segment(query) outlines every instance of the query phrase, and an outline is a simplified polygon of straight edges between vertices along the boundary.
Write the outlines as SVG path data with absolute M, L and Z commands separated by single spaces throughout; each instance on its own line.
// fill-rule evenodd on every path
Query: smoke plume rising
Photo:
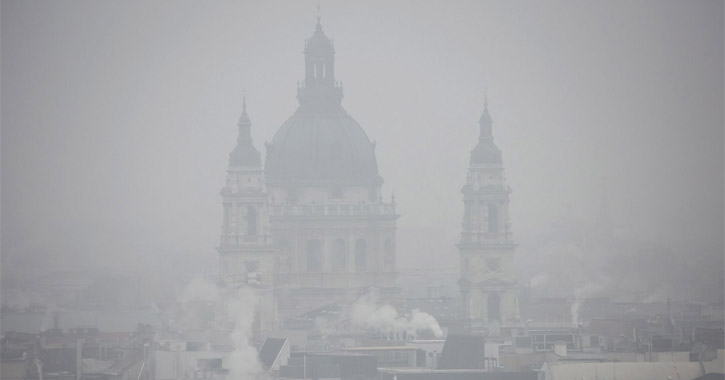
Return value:
M 208 337 L 220 332 L 228 333 L 233 349 L 225 362 L 225 366 L 229 369 L 231 378 L 242 379 L 258 379 L 263 377 L 263 371 L 258 359 L 257 349 L 249 342 L 252 337 L 257 305 L 257 299 L 252 290 L 245 288 L 220 288 L 211 281 L 197 277 L 188 283 L 179 298 L 182 309 L 182 317 L 176 328 L 178 332 L 199 331 L 204 332 Z
M 416 336 L 418 331 L 428 330 L 432 332 L 435 336 L 439 338 L 443 336 L 443 332 L 437 321 L 432 315 L 415 309 L 408 315 L 400 316 L 394 307 L 388 304 L 384 304 L 380 305 L 378 299 L 376 292 L 372 291 L 360 297 L 353 305 L 352 308 L 351 319 L 354 324 L 362 327 L 376 329 L 387 333 L 391 332 L 396 333 L 405 332 L 409 336 Z

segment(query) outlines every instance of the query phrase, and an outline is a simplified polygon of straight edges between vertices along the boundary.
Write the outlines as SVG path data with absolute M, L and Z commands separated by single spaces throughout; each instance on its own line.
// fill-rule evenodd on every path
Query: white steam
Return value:
M 258 360 L 257 349 L 249 343 L 252 337 L 257 305 L 257 298 L 251 289 L 221 289 L 215 284 L 202 278 L 195 278 L 185 288 L 180 298 L 183 313 L 182 322 L 178 326 L 184 331 L 200 330 L 212 333 L 222 331 L 228 333 L 233 347 L 233 351 L 225 362 L 231 379 L 254 379 L 263 377 L 263 370 Z
M 257 300 L 252 291 L 248 289 L 237 289 L 231 291 L 227 300 L 227 314 L 229 319 L 232 323 L 232 331 L 231 335 L 234 351 L 230 357 L 230 363 L 229 367 L 231 378 L 250 378 L 252 374 L 257 376 L 261 374 L 262 368 L 258 360 L 257 350 L 249 343 L 252 336 Z
M 217 303 L 221 298 L 219 289 L 215 284 L 201 277 L 196 277 L 189 282 L 185 287 L 179 299 L 180 302 L 184 305 L 188 305 L 195 302 Z
M 405 332 L 410 336 L 416 336 L 419 331 L 431 331 L 435 336 L 439 338 L 443 336 L 443 331 L 434 317 L 428 313 L 417 310 L 413 310 L 410 315 L 400 316 L 393 306 L 387 304 L 379 305 L 377 295 L 373 290 L 358 299 L 352 307 L 351 319 L 354 325 L 362 327 L 375 329 L 388 333 L 396 333 Z
M 581 306 L 587 298 L 604 289 L 602 285 L 592 282 L 588 282 L 583 286 L 577 287 L 574 292 L 574 299 L 571 306 L 571 311 L 572 325 L 577 328 L 580 322 L 580 318 L 579 311 Z
M 531 279 L 529 283 L 532 288 L 542 288 L 548 284 L 549 280 L 549 275 L 546 273 L 540 273 L 531 278 Z

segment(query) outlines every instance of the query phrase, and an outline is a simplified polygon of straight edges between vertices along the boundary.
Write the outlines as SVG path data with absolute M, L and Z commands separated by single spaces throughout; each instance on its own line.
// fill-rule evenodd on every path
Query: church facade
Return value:
M 222 235 L 218 249 L 222 277 L 227 284 L 251 287 L 261 295 L 260 316 L 268 325 L 260 328 L 272 329 L 287 318 L 336 302 L 352 302 L 373 287 L 384 298 L 394 303 L 401 297 L 397 282 L 396 253 L 396 213 L 394 200 L 384 201 L 381 192 L 382 178 L 378 172 L 374 146 L 362 128 L 342 107 L 343 89 L 335 77 L 334 48 L 331 40 L 326 36 L 318 19 L 314 33 L 306 42 L 304 51 L 305 79 L 297 89 L 298 109 L 277 131 L 271 142 L 266 144 L 265 166 L 251 138 L 251 122 L 244 104 L 239 123 L 239 139 L 230 156 L 226 183 L 221 192 L 223 203 Z

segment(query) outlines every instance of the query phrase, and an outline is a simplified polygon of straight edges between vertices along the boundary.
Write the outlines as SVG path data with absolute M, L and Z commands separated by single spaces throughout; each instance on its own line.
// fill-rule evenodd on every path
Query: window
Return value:
M 212 359 L 198 359 L 197 362 L 197 369 L 202 370 L 210 371 L 213 370 L 221 370 L 222 368 L 222 359 L 220 358 L 214 358 Z
M 498 232 L 498 209 L 496 205 L 492 203 L 488 203 L 488 232 L 493 233 Z
M 547 335 L 546 340 L 549 342 L 560 342 L 558 341 L 567 342 L 573 342 L 574 340 L 574 336 L 572 335 L 557 334 L 553 334 L 551 335 Z
M 286 239 L 281 239 L 278 243 L 279 248 L 281 253 L 279 266 L 282 271 L 286 270 L 287 274 L 292 272 L 292 261 L 289 256 L 290 254 L 290 242 Z
M 500 321 L 500 296 L 496 293 L 492 293 L 488 295 L 487 304 L 487 316 L 489 321 Z
M 590 346 L 595 347 L 599 346 L 600 345 L 599 336 L 593 335 L 594 336 L 590 336 Z
M 391 238 L 386 238 L 384 242 L 384 264 L 386 268 L 387 269 L 391 269 L 394 265 L 394 250 L 392 240 Z
M 466 230 L 470 229 L 471 219 L 471 202 L 469 201 L 464 201 L 464 215 L 463 219 L 464 227 Z
M 333 242 L 332 249 L 332 267 L 333 271 L 339 272 L 343 272 L 346 270 L 347 262 L 347 251 L 345 242 L 341 239 L 338 239 Z
M 320 241 L 316 239 L 312 239 L 307 242 L 306 251 L 307 272 L 322 272 L 322 247 Z
M 355 245 L 355 267 L 356 271 L 365 271 L 367 264 L 367 258 L 366 256 L 367 252 L 366 241 L 363 239 L 358 239 Z
M 257 236 L 257 212 L 254 207 L 250 205 L 251 206 L 247 206 L 247 213 L 246 217 L 247 225 L 247 235 L 252 236 Z

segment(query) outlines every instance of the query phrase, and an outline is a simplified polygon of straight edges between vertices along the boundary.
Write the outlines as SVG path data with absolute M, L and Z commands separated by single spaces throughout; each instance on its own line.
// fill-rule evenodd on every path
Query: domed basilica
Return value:
M 351 302 L 374 287 L 382 298 L 394 304 L 400 303 L 396 264 L 396 214 L 394 201 L 384 202 L 380 191 L 383 180 L 378 171 L 374 145 L 362 128 L 342 107 L 343 88 L 335 79 L 334 48 L 331 40 L 326 36 L 318 19 L 316 29 L 305 45 L 305 79 L 297 88 L 298 109 L 278 130 L 270 143 L 266 144 L 266 156 L 263 168 L 260 154 L 251 140 L 251 123 L 245 104 L 238 123 L 239 133 L 237 145 L 230 155 L 227 181 L 221 192 L 224 210 L 221 241 L 218 248 L 222 276 L 228 285 L 249 285 L 259 293 L 260 329 L 273 329 L 286 319 L 337 302 Z
M 221 192 L 224 211 L 219 251 L 222 277 L 229 286 L 246 286 L 257 292 L 260 301 L 257 330 L 273 330 L 281 327 L 284 321 L 331 304 L 350 304 L 373 287 L 383 301 L 395 305 L 402 305 L 396 265 L 396 214 L 394 198 L 386 203 L 380 191 L 383 180 L 378 171 L 374 145 L 362 128 L 342 107 L 343 88 L 335 79 L 334 48 L 331 40 L 325 35 L 318 19 L 315 31 L 305 45 L 305 79 L 297 88 L 298 109 L 277 131 L 271 143 L 266 144 L 266 159 L 263 167 L 260 153 L 252 143 L 251 126 L 245 103 L 240 119 L 237 145 L 230 155 L 227 182 Z M 505 182 L 501 152 L 493 141 L 492 124 L 486 103 L 480 122 L 480 138 L 471 155 L 467 182 L 463 188 L 464 214 L 459 248 L 461 263 L 460 289 L 465 323 L 475 330 L 492 325 L 501 330 L 510 329 L 520 323 L 514 266 L 514 245 L 508 213 L 510 187 Z

